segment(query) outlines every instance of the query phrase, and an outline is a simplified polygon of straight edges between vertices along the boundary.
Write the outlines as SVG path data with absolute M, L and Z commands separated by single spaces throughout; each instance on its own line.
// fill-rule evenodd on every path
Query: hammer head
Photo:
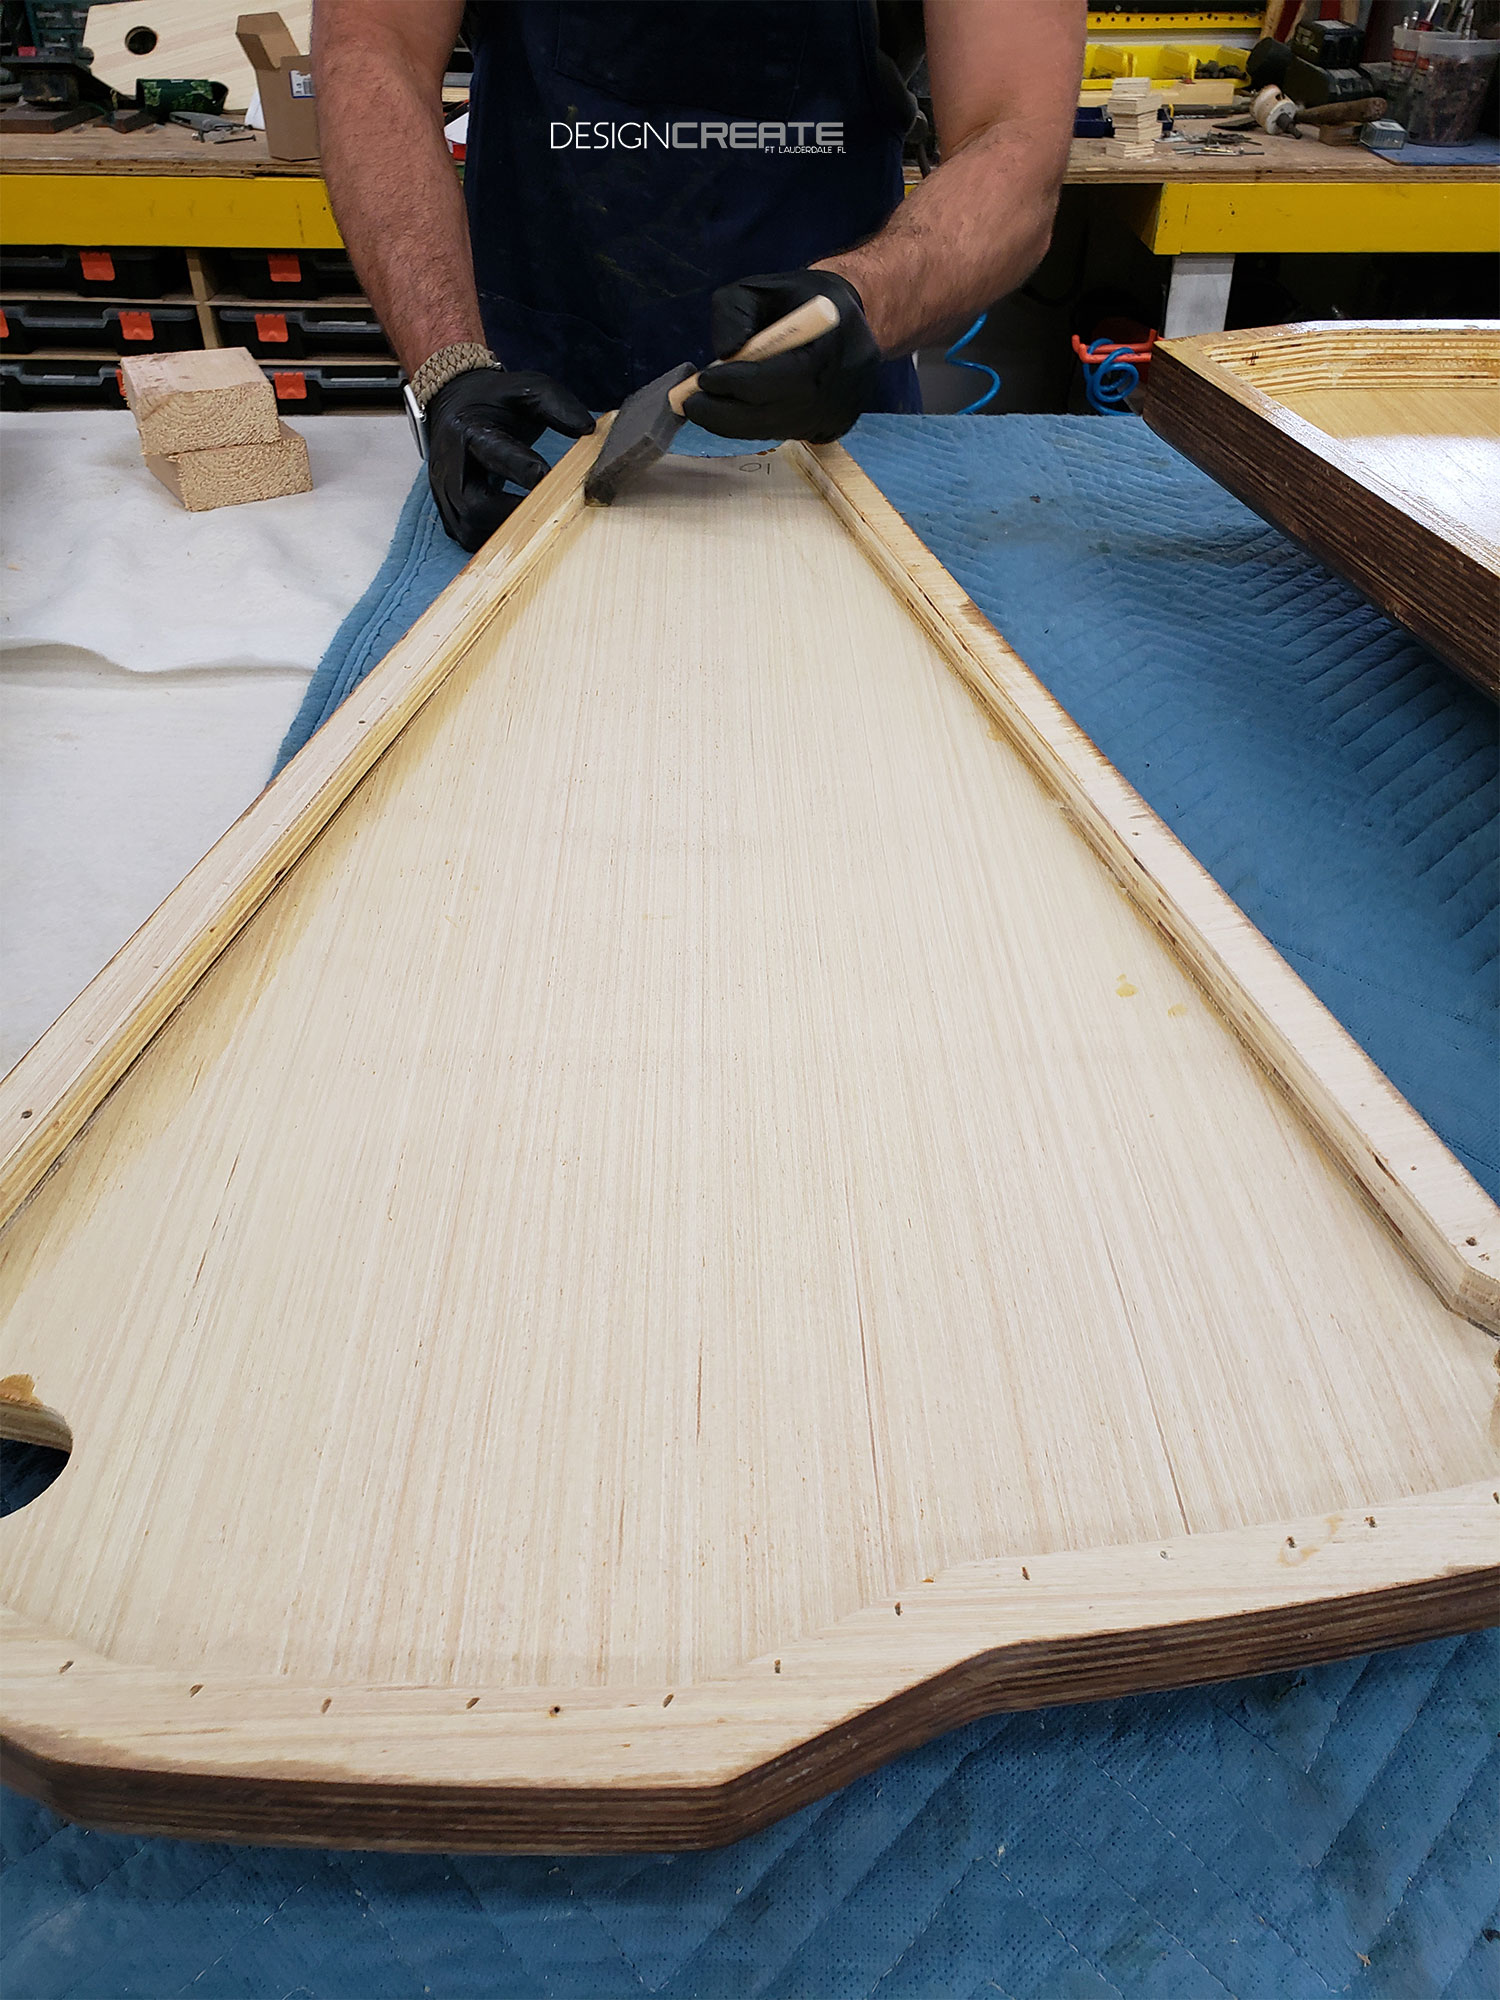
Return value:
M 585 501 L 609 505 L 621 487 L 668 452 L 685 419 L 671 407 L 668 392 L 697 372 L 692 364 L 684 363 L 653 380 L 625 400 L 615 417 L 605 441 L 584 483 Z

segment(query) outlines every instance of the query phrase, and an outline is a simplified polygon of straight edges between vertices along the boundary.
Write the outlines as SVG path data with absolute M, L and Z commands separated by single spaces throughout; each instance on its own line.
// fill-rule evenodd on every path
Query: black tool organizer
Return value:
M 261 362 L 284 415 L 399 408 L 402 373 L 343 251 L 192 250 L 25 245 L 0 250 L 0 408 L 124 407 L 117 364 L 125 355 L 213 346 L 245 346 Z
M 358 295 L 361 287 L 346 251 L 320 250 L 282 251 L 227 249 L 209 253 L 226 298 L 232 293 L 245 297 L 277 301 Z
M 255 357 L 274 361 L 341 354 L 390 358 L 390 350 L 383 331 L 372 309 L 361 301 L 339 304 L 326 301 L 307 305 L 273 304 L 215 305 L 214 310 L 223 346 L 245 346 Z
M 190 299 L 183 302 L 131 302 L 57 296 L 17 300 L 0 296 L 0 355 L 102 350 L 117 356 L 150 351 L 179 351 L 203 346 L 196 310 Z
M 86 297 L 163 298 L 176 294 L 191 296 L 186 255 L 182 250 L 132 247 L 111 250 L 23 245 L 0 249 L 0 286 L 12 293 L 68 293 Z

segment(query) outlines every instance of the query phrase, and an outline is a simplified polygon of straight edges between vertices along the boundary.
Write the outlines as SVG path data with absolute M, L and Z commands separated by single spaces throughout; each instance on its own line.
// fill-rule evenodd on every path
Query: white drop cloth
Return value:
M 10 1067 L 260 791 L 313 668 L 381 562 L 417 467 L 404 417 L 340 415 L 304 419 L 314 492 L 196 515 L 186 513 L 145 469 L 128 412 L 28 413 L 0 417 L 0 996 L 0 1071 Z

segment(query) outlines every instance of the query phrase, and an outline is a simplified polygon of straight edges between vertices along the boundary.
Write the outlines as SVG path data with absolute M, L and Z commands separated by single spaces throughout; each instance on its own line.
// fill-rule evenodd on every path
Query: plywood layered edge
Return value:
M 202 1679 L 114 1662 L 12 1615 L 0 1641 L 8 1778 L 90 1825 L 200 1837 L 405 1848 L 551 1850 L 709 1845 L 744 1834 L 941 1730 L 985 1712 L 1224 1678 L 1475 1628 L 1495 1619 L 1500 1497 L 1487 1485 L 1393 1500 L 1376 1493 L 1360 1511 L 1146 1544 L 957 1565 L 727 1674 L 678 1688 L 324 1687 L 280 1677 Z M 1500 1213 L 1239 911 L 1080 732 L 841 448 L 786 450 L 1012 741 L 1397 1235 L 1444 1303 L 1492 1329 L 1500 1322 Z M 6 1213 L 23 1202 L 172 1012 L 469 647 L 539 556 L 576 518 L 597 439 L 581 444 L 13 1073 L 2 1096 Z
M 732 1673 L 694 1686 L 548 1690 L 392 1686 L 362 1689 L 123 1668 L 8 1614 L 3 1627 L 8 1782 L 100 1829 L 282 1844 L 445 1851 L 652 1851 L 717 1845 L 744 1836 L 938 1733 L 985 1714 L 1239 1677 L 1483 1627 L 1500 1615 L 1500 1491 L 1484 1483 L 1357 1511 L 1160 1542 L 956 1566 Z
M 1347 322 L 1311 322 L 1244 333 L 1198 335 L 1155 345 L 1144 416 L 1162 437 L 1256 511 L 1309 548 L 1492 697 L 1500 696 L 1500 558 L 1462 523 L 1416 495 L 1397 491 L 1341 443 L 1286 407 L 1281 398 L 1306 389 L 1341 387 L 1493 386 L 1500 395 L 1500 323 L 1373 322 L 1367 347 L 1353 345 L 1362 329 Z

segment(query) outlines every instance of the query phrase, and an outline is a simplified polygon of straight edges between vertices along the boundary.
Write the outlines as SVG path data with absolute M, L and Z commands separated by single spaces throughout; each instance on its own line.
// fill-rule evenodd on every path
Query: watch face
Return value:
M 419 456 L 425 463 L 427 456 L 427 443 L 425 417 L 409 382 L 403 384 L 403 401 Z

